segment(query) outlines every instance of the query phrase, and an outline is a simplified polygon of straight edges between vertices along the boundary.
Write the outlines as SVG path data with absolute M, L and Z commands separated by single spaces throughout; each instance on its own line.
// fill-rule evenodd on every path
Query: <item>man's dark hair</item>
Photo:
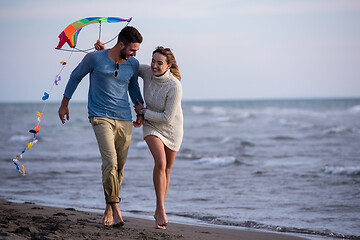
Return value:
M 143 39 L 142 36 L 137 29 L 131 26 L 125 26 L 121 31 L 118 36 L 118 42 L 116 43 L 123 42 L 126 47 L 129 43 L 142 43 Z

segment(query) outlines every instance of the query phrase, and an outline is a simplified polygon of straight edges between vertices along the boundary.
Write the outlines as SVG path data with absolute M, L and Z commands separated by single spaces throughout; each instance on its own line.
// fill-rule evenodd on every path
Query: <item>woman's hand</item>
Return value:
M 95 49 L 99 51 L 100 50 L 105 50 L 106 48 L 104 44 L 99 40 L 97 40 L 97 41 L 94 45 Z

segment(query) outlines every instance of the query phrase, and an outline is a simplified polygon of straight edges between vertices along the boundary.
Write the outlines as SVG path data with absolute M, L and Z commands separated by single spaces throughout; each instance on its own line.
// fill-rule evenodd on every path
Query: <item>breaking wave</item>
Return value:
M 235 222 L 224 220 L 218 217 L 209 215 L 208 216 L 204 215 L 187 213 L 183 214 L 177 214 L 169 213 L 172 215 L 199 220 L 209 224 L 228 226 L 241 227 L 255 229 L 286 233 L 292 233 L 312 235 L 343 239 L 360 239 L 360 236 L 354 235 L 347 235 L 340 233 L 333 232 L 329 230 L 319 231 L 320 230 L 315 230 L 304 228 L 277 226 L 265 224 L 254 221 Z
M 325 167 L 324 171 L 326 174 L 341 175 L 348 175 L 352 176 L 356 175 L 360 175 L 360 166 L 347 166 L 349 167 L 339 166 L 332 167 L 326 166 L 328 167 Z
M 226 156 L 228 157 L 205 157 L 198 160 L 194 161 L 194 163 L 199 165 L 211 167 L 223 167 L 235 164 L 239 164 L 240 163 L 236 158 L 231 156 Z

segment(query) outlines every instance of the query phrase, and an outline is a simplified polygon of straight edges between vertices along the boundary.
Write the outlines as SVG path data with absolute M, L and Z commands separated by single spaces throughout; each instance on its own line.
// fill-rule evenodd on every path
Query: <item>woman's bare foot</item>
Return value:
M 155 219 L 155 224 L 156 228 L 161 229 L 166 229 L 166 226 L 168 222 L 167 221 L 166 217 L 165 210 L 161 209 L 161 210 L 156 209 L 154 217 Z
M 107 226 L 111 226 L 113 223 L 113 212 L 112 208 L 110 204 L 106 204 L 106 208 L 105 210 L 103 220 L 102 218 L 103 225 Z
M 114 227 L 119 227 L 124 225 L 124 222 L 122 218 L 120 209 L 119 208 L 118 203 L 111 203 L 111 206 L 113 214 L 114 219 L 113 224 Z

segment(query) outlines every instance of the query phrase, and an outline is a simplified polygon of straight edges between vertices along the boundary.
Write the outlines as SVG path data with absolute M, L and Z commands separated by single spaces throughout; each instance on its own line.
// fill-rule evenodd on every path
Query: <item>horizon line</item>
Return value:
M 202 99 L 182 99 L 183 103 L 184 102 L 215 101 L 284 101 L 305 100 L 342 100 L 359 99 L 360 101 L 360 96 L 346 96 L 341 97 L 294 97 L 280 98 L 282 97 L 272 98 L 218 98 L 210 99 L 206 98 Z M 0 104 L 41 104 L 45 102 L 41 101 L 20 101 L 14 100 L 16 101 L 0 101 Z M 86 103 L 89 101 L 85 100 L 73 100 L 75 101 L 71 101 L 71 103 Z M 56 103 L 60 104 L 62 100 L 56 101 L 51 101 L 51 100 L 46 103 L 54 104 Z

